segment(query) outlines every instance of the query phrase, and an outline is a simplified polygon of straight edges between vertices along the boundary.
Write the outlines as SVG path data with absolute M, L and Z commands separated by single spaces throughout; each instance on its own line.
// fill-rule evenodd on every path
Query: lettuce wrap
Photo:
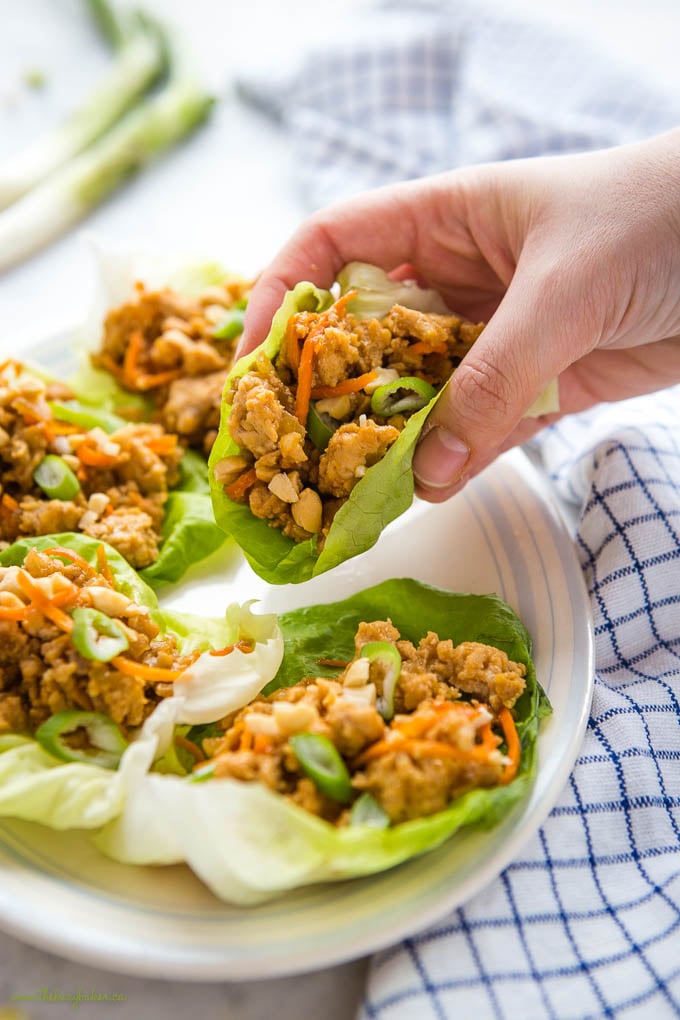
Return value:
M 55 828 L 99 828 L 123 809 L 130 780 L 154 768 L 185 774 L 173 745 L 176 731 L 200 724 L 208 724 L 247 703 L 275 674 L 282 658 L 282 639 L 274 616 L 253 614 L 248 606 L 231 605 L 222 618 L 206 618 L 160 609 L 155 593 L 114 549 L 80 534 L 66 533 L 19 541 L 0 554 L 0 605 L 9 617 L 0 621 L 6 653 L 0 659 L 0 722 L 5 730 L 0 736 L 0 816 L 37 821 Z M 36 654 L 26 646 L 26 675 L 15 675 L 22 658 L 20 611 L 14 620 L 7 610 L 17 606 L 17 567 L 22 569 L 32 551 L 41 552 L 60 564 L 90 565 L 90 594 L 120 593 L 134 605 L 124 611 L 128 627 L 136 618 L 147 618 L 159 629 L 153 646 L 171 648 L 181 668 L 176 671 L 151 669 L 143 678 L 156 672 L 173 680 L 172 694 L 159 699 L 144 720 L 123 730 L 111 719 L 103 720 L 108 743 L 113 736 L 118 748 L 119 762 L 92 763 L 76 749 L 76 760 L 69 760 L 70 753 L 47 724 L 38 728 L 36 737 L 30 732 L 7 732 L 6 699 L 18 695 L 34 706 L 30 670 Z M 71 649 L 61 653 L 62 660 L 77 667 L 102 666 L 101 655 L 76 643 L 74 623 L 69 638 Z M 84 581 L 74 602 L 62 600 L 51 610 L 58 625 L 69 635 L 68 619 L 75 620 L 88 581 Z M 72 727 L 88 714 L 85 703 L 77 703 L 61 716 L 71 718 Z M 119 680 L 125 680 L 125 664 L 119 657 L 133 654 L 132 645 L 105 665 L 120 669 Z M 104 619 L 104 636 L 121 632 L 114 613 Z M 61 640 L 45 637 L 53 651 L 43 664 L 43 670 L 55 664 L 54 651 Z M 53 618 L 43 617 L 43 627 Z
M 414 485 L 411 463 L 421 429 L 436 400 L 436 395 L 409 417 L 396 440 L 378 462 L 372 465 L 354 486 L 347 500 L 336 513 L 322 546 L 316 534 L 298 542 L 270 526 L 268 521 L 255 517 L 247 504 L 230 499 L 215 473 L 216 466 L 228 458 L 237 457 L 242 451 L 228 430 L 232 407 L 227 401 L 223 402 L 220 429 L 209 460 L 214 511 L 217 523 L 237 541 L 255 572 L 271 584 L 299 583 L 328 570 L 374 545 L 386 525 L 407 510 L 413 499 Z M 447 311 L 439 295 L 409 282 L 397 284 L 375 267 L 354 263 L 340 275 L 341 292 L 358 291 L 346 308 L 359 320 L 381 317 L 400 301 L 405 307 L 442 315 Z M 248 372 L 262 354 L 273 362 L 281 352 L 291 316 L 301 312 L 323 313 L 333 304 L 333 294 L 308 282 L 301 282 L 287 294 L 273 319 L 269 335 L 260 347 L 239 360 L 227 379 L 225 394 Z
M 513 611 L 497 597 L 452 593 L 408 579 L 392 579 L 340 602 L 295 610 L 279 617 L 286 645 L 281 667 L 264 694 L 295 684 L 303 676 L 332 675 L 338 669 L 319 661 L 352 659 L 355 632 L 362 621 L 389 618 L 404 638 L 416 642 L 431 630 L 454 643 L 480 641 L 501 650 L 526 669 L 526 687 L 513 709 L 522 753 L 516 777 L 506 785 L 466 792 L 439 812 L 382 828 L 352 822 L 339 828 L 258 782 L 239 781 L 233 778 L 207 778 L 204 782 L 138 772 L 130 782 L 124 811 L 93 838 L 98 848 L 118 861 L 139 864 L 187 863 L 218 897 L 242 905 L 255 904 L 299 886 L 373 874 L 435 848 L 463 826 L 489 827 L 497 823 L 528 791 L 537 766 L 536 744 L 540 720 L 551 708 L 536 678 L 532 662 L 530 637 Z
M 254 571 L 271 584 L 301 583 L 372 547 L 386 525 L 410 507 L 414 493 L 412 458 L 423 426 L 449 379 L 484 328 L 448 310 L 438 294 L 411 281 L 393 281 L 378 267 L 352 262 L 340 273 L 332 293 L 303 281 L 285 295 L 265 342 L 234 365 L 225 385 L 219 434 L 209 457 L 215 519 L 238 542 Z M 543 398 L 538 414 L 551 408 Z
M 9 361 L 0 372 L 0 401 L 5 411 L 5 429 L 12 438 L 7 456 L 0 455 L 3 471 L 3 497 L 0 538 L 11 543 L 19 536 L 80 528 L 103 540 L 107 537 L 102 504 L 129 517 L 112 516 L 111 538 L 120 548 L 141 550 L 132 565 L 146 570 L 145 579 L 154 584 L 179 580 L 191 564 L 209 555 L 225 542 L 225 534 L 214 522 L 205 459 L 193 450 L 182 451 L 174 435 L 165 433 L 158 425 L 133 425 L 106 406 L 93 406 L 58 381 L 31 367 Z M 92 511 L 91 496 L 112 491 L 110 501 L 98 495 L 99 512 Z M 105 453 L 107 449 L 120 451 L 119 463 Z M 81 462 L 79 442 L 89 455 L 87 464 Z
M 159 420 L 169 431 L 178 433 L 186 444 L 207 455 L 218 422 L 220 392 L 243 322 L 243 312 L 251 284 L 246 278 L 228 271 L 217 262 L 164 254 L 115 252 L 95 248 L 95 288 L 88 312 L 73 341 L 81 364 L 70 382 L 78 392 L 88 394 L 88 402 L 138 420 Z M 136 332 L 143 338 L 135 357 L 130 357 L 130 343 Z

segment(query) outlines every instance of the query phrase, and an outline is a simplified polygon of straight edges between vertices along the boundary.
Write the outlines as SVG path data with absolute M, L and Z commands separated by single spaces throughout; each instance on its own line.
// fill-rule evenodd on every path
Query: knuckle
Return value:
M 449 404 L 463 405 L 470 416 L 482 419 L 482 424 L 505 420 L 511 412 L 513 404 L 513 385 L 510 377 L 495 363 L 483 356 L 475 355 L 471 352 L 453 376 Z

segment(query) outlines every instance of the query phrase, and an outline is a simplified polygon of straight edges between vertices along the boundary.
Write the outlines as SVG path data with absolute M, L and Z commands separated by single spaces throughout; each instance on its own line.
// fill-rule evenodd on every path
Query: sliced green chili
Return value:
M 377 829 L 384 829 L 390 826 L 390 818 L 375 798 L 369 792 L 365 792 L 358 797 L 352 806 L 350 814 L 350 825 L 355 826 L 366 826 Z
M 330 416 L 317 410 L 313 403 L 310 403 L 306 426 L 308 434 L 312 441 L 319 451 L 324 452 L 328 445 L 329 440 L 340 423 L 334 421 Z
M 214 332 L 213 335 L 216 339 L 222 339 L 229 340 L 234 339 L 243 332 L 244 319 L 245 313 L 244 309 L 235 306 L 227 311 L 224 318 Z
M 395 414 L 409 413 L 417 411 L 426 406 L 436 393 L 435 388 L 423 380 L 417 377 L 404 377 L 379 387 L 374 392 L 371 399 L 371 408 L 374 414 L 384 417 L 389 417 Z
M 96 712 L 74 711 L 63 711 L 54 715 L 39 727 L 35 735 L 37 740 L 45 751 L 62 761 L 92 764 L 111 769 L 117 768 L 119 761 L 128 744 L 119 727 L 107 716 Z M 78 730 L 84 730 L 92 750 L 71 747 L 64 738 Z
M 378 711 L 385 720 L 390 720 L 394 714 L 394 695 L 396 684 L 401 672 L 402 662 L 400 654 L 395 645 L 389 642 L 380 641 L 366 643 L 361 649 L 360 657 L 368 658 L 370 664 L 376 663 L 380 667 L 382 683 L 382 694 L 378 697 L 376 705 Z
M 64 500 L 72 500 L 81 490 L 80 484 L 76 476 L 69 466 L 61 457 L 54 455 L 47 455 L 33 472 L 34 481 L 49 498 Z
M 129 641 L 120 623 L 98 610 L 78 607 L 72 613 L 74 625 L 71 635 L 72 643 L 80 654 L 88 659 L 106 663 L 129 648 Z
M 330 740 L 322 734 L 301 733 L 291 737 L 290 742 L 302 769 L 315 784 L 320 791 L 331 799 L 343 803 L 348 802 L 352 796 L 352 789 L 348 769 L 339 752 Z

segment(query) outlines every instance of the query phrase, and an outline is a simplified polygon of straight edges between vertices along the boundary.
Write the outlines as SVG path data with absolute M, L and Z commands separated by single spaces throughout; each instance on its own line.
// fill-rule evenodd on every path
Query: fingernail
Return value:
M 444 428 L 435 425 L 420 442 L 414 456 L 413 467 L 414 475 L 421 485 L 431 488 L 445 488 L 455 483 L 460 477 L 470 457 L 470 449 L 463 441 Z

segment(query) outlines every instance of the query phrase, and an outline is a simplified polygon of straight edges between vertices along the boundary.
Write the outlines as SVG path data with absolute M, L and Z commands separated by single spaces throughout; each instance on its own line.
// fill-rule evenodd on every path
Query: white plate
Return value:
M 186 867 L 138 868 L 116 864 L 102 857 L 80 833 L 56 833 L 35 824 L 5 821 L 0 826 L 0 925 L 21 939 L 75 960 L 131 974 L 177 979 L 234 980 L 292 974 L 356 958 L 393 943 L 434 922 L 481 890 L 509 864 L 548 814 L 566 782 L 583 737 L 592 694 L 593 650 L 589 605 L 572 540 L 540 476 L 519 450 L 503 456 L 449 503 L 433 506 L 417 501 L 408 513 L 388 527 L 375 549 L 304 585 L 270 588 L 255 576 L 231 543 L 193 571 L 191 577 L 164 599 L 164 604 L 214 616 L 229 601 L 260 597 L 263 610 L 280 611 L 308 604 L 334 601 L 390 577 L 409 576 L 453 590 L 481 593 L 496 592 L 516 610 L 532 636 L 537 675 L 552 702 L 553 712 L 539 736 L 539 771 L 531 795 L 496 828 L 488 832 L 462 831 L 437 850 L 377 876 L 304 889 L 255 908 L 237 909 L 215 899 Z M 54 369 L 55 346 L 50 344 L 49 367 Z

